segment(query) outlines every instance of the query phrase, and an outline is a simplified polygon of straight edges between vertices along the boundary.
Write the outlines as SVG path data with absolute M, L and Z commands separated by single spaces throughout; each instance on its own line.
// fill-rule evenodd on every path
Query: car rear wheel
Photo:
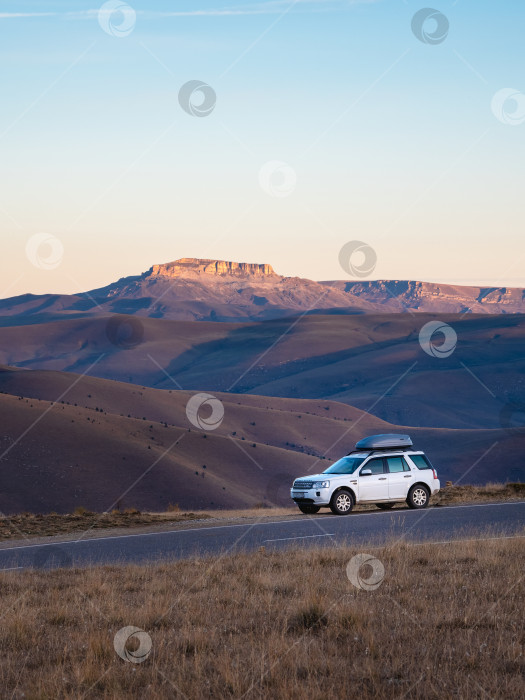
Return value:
M 315 514 L 319 512 L 320 508 L 319 506 L 311 505 L 300 505 L 298 506 L 301 512 L 305 514 Z
M 340 490 L 333 494 L 330 504 L 331 512 L 337 515 L 345 515 L 351 512 L 354 505 L 354 499 L 351 493 L 346 490 Z
M 424 508 L 428 506 L 430 494 L 427 488 L 421 485 L 415 485 L 410 491 L 408 495 L 407 502 L 410 507 L 416 509 Z
M 386 510 L 392 509 L 394 505 L 394 503 L 377 503 L 376 506 L 381 509 Z

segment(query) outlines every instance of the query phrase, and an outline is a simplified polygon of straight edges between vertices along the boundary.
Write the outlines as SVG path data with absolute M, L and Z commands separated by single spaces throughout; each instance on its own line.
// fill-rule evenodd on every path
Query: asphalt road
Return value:
M 55 568 L 61 566 L 88 566 L 96 564 L 136 563 L 185 558 L 195 555 L 211 555 L 252 550 L 261 547 L 282 549 L 291 546 L 379 545 L 387 541 L 402 539 L 413 542 L 430 541 L 439 542 L 466 538 L 505 537 L 525 533 L 525 501 L 511 503 L 470 505 L 428 508 L 424 510 L 402 510 L 353 513 L 347 516 L 322 515 L 304 516 L 299 513 L 297 518 L 276 522 L 266 521 L 256 524 L 221 525 L 150 533 L 100 537 L 26 546 L 18 545 L 0 550 L 0 570 L 12 570 L 28 568 Z

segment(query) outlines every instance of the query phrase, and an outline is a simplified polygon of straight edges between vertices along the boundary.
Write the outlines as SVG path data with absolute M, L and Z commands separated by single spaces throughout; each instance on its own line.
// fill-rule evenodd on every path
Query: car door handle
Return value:
M 386 477 L 381 477 L 377 480 L 386 480 Z
M 412 478 L 412 475 L 405 475 L 404 478 Z

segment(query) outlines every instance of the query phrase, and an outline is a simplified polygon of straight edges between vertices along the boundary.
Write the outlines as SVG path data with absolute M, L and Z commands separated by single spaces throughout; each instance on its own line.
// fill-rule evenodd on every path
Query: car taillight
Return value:
M 436 479 L 437 481 L 438 476 L 437 478 L 437 473 L 435 469 L 431 470 L 433 471 L 433 475 L 434 479 Z

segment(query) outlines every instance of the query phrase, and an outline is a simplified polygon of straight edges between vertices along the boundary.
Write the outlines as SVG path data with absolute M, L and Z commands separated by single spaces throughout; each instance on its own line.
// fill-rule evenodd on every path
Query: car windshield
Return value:
M 345 456 L 333 464 L 322 473 L 329 474 L 353 474 L 359 466 L 363 463 L 365 456 Z

